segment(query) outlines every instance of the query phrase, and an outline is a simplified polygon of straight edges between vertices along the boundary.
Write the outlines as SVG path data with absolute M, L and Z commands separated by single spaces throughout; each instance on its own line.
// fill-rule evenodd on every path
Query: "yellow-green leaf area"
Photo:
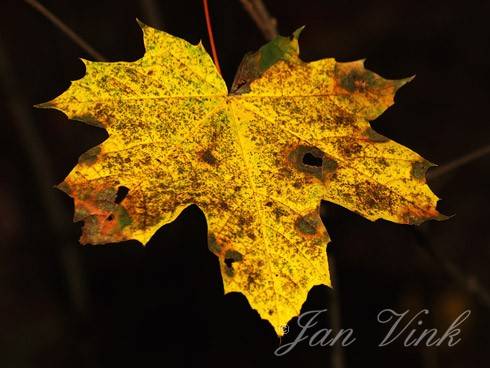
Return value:
M 409 80 L 387 80 L 364 68 L 363 61 L 342 63 L 327 59 L 306 63 L 299 58 L 297 36 L 277 39 L 273 51 L 273 62 L 265 68 L 261 64 L 264 49 L 245 58 L 230 93 L 202 45 L 194 45 L 161 31 L 142 25 L 146 52 L 142 58 L 133 62 L 85 62 L 87 74 L 56 99 L 39 106 L 60 109 L 71 119 L 103 127 L 110 134 L 107 140 L 81 155 L 79 162 L 58 187 L 71 196 L 75 204 L 75 221 L 84 221 L 81 243 L 102 244 L 134 239 L 145 245 L 157 230 L 175 219 L 188 205 L 197 204 L 207 219 L 209 248 L 219 259 L 225 292 L 242 292 L 260 316 L 270 322 L 278 335 L 282 335 L 282 326 L 299 313 L 310 289 L 315 285 L 330 285 L 326 249 L 329 237 L 319 215 L 320 201 L 326 200 L 343 206 L 371 220 L 382 219 L 411 225 L 432 218 L 443 218 L 436 209 L 437 198 L 426 185 L 425 172 L 431 164 L 413 151 L 375 132 L 368 123 L 392 105 L 395 91 Z

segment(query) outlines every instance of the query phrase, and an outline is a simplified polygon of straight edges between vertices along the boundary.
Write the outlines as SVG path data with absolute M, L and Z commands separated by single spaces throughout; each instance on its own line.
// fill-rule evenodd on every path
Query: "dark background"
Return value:
M 301 57 L 307 61 L 331 56 L 343 62 L 367 57 L 366 66 L 387 78 L 401 78 L 416 74 L 416 79 L 397 93 L 396 104 L 372 124 L 379 132 L 407 146 L 444 168 L 431 170 L 430 187 L 443 199 L 438 206 L 443 213 L 457 215 L 446 222 L 429 222 L 418 227 L 399 225 L 383 221 L 372 223 L 337 206 L 325 202 L 321 209 L 332 240 L 327 250 L 334 267 L 335 290 L 315 286 L 302 310 L 330 308 L 315 330 L 335 324 L 354 329 L 357 342 L 345 349 L 310 347 L 304 342 L 283 358 L 272 355 L 279 343 L 270 325 L 258 317 L 241 294 L 224 295 L 217 258 L 207 250 L 205 218 L 197 207 L 188 208 L 175 222 L 159 230 L 145 249 L 134 241 L 105 246 L 79 246 L 80 223 L 72 224 L 72 199 L 51 187 L 61 181 L 76 163 L 79 155 L 106 138 L 104 130 L 68 120 L 60 111 L 32 109 L 31 105 L 52 99 L 68 87 L 69 81 L 82 77 L 85 69 L 78 57 L 92 58 L 24 1 L 2 1 L 0 9 L 0 147 L 0 367 L 174 367 L 201 366 L 224 367 L 363 367 L 372 364 L 378 367 L 476 368 L 489 366 L 490 299 L 486 290 L 490 288 L 488 199 L 490 183 L 488 155 L 467 160 L 466 155 L 489 145 L 488 109 L 490 81 L 489 2 L 480 1 L 339 1 L 327 0 L 265 1 L 282 34 L 289 34 L 301 25 L 307 25 L 301 37 Z M 201 1 L 128 1 L 88 0 L 80 1 L 42 0 L 45 5 L 109 60 L 136 60 L 143 55 L 142 34 L 134 18 L 195 43 L 202 39 L 209 46 Z M 228 86 L 244 53 L 258 48 L 266 41 L 238 0 L 209 1 L 220 62 Z M 401 340 L 383 348 L 376 347 L 389 328 L 376 322 L 376 315 L 385 307 L 412 314 L 424 308 L 431 310 L 422 327 L 444 329 L 467 308 L 473 313 L 462 326 L 461 342 L 454 347 L 404 347 Z M 293 327 L 282 343 L 291 341 L 299 331 Z M 344 364 L 332 362 L 341 355 Z

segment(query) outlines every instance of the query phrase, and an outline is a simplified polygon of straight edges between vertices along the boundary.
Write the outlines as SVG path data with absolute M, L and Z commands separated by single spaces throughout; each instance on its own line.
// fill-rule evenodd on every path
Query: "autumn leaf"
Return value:
M 157 230 L 174 219 L 191 203 L 200 206 L 207 220 L 209 249 L 219 257 L 225 292 L 242 292 L 261 317 L 270 321 L 278 335 L 282 335 L 282 326 L 299 313 L 311 287 L 322 284 L 331 286 L 325 249 L 329 238 L 318 213 L 321 199 L 338 204 L 371 220 L 382 219 L 405 224 L 417 224 L 428 219 L 443 218 L 436 209 L 437 198 L 426 185 L 425 174 L 431 164 L 413 151 L 375 132 L 368 124 L 392 105 L 395 91 L 411 79 L 387 80 L 364 68 L 363 61 L 341 63 L 329 58 L 307 63 L 300 60 L 298 44 L 299 30 L 290 37 L 279 37 L 243 59 L 230 92 L 201 44 L 195 45 L 161 31 L 142 25 L 146 53 L 135 62 L 93 62 L 85 60 L 86 74 L 59 97 L 38 106 L 59 109 L 71 119 L 102 127 L 110 134 L 106 141 L 82 154 L 78 164 L 58 187 L 73 198 L 75 205 L 74 221 L 84 221 L 81 243 L 102 244 L 134 239 L 145 245 Z

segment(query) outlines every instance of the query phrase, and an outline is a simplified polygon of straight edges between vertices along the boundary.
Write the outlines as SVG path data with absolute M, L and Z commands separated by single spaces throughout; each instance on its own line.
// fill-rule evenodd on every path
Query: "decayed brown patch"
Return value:
M 370 127 L 369 127 L 362 133 L 364 137 L 366 137 L 368 141 L 378 143 L 382 143 L 390 141 L 389 138 L 386 137 L 380 134 L 374 130 Z
M 101 150 L 100 146 L 95 146 L 84 153 L 79 157 L 78 162 L 79 164 L 92 165 L 97 160 L 97 156 L 100 154 Z
M 201 152 L 200 155 L 201 160 L 205 162 L 210 165 L 214 166 L 217 165 L 218 161 L 210 148 L 207 148 L 207 149 Z
M 393 191 L 382 185 L 374 182 L 364 181 L 356 184 L 354 188 L 357 200 L 357 207 L 369 213 L 372 213 L 381 210 L 385 210 L 392 211 L 396 206 L 396 204 L 399 199 Z
M 347 157 L 355 156 L 361 153 L 362 151 L 362 146 L 353 140 L 351 139 L 340 140 L 337 147 L 341 152 L 343 156 L 349 158 Z
M 116 203 L 117 188 L 112 187 L 86 188 L 80 186 L 74 187 L 64 182 L 57 187 L 66 192 L 73 198 L 75 206 L 74 221 L 83 221 L 84 223 L 82 236 L 79 241 L 83 244 L 94 244 L 114 242 L 128 240 L 121 230 L 133 222 L 126 208 L 120 204 Z
M 421 160 L 423 161 L 417 161 L 412 163 L 411 172 L 412 177 L 413 177 L 418 180 L 424 181 L 425 183 L 426 174 L 427 170 L 431 167 L 435 165 L 426 160 Z
M 221 245 L 218 241 L 214 233 L 209 233 L 208 236 L 208 240 L 207 245 L 208 243 L 208 249 L 213 253 L 217 255 L 219 255 L 220 254 L 222 250 L 222 246 Z
M 419 225 L 424 222 L 428 220 L 435 220 L 440 221 L 447 220 L 449 217 L 439 213 L 435 208 L 431 208 L 430 205 L 422 208 L 410 207 L 405 208 L 401 211 L 400 216 L 403 220 L 403 223 L 414 225 Z
M 309 213 L 304 216 L 299 216 L 295 222 L 295 226 L 296 230 L 300 233 L 302 237 L 308 237 L 306 238 L 316 237 L 320 232 L 320 226 L 323 226 L 319 216 L 319 211 L 317 209 Z

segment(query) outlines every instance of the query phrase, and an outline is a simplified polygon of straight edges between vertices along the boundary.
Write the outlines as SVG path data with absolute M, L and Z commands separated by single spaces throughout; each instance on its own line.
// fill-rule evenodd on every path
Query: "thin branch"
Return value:
M 244 8 L 249 14 L 256 24 L 259 29 L 263 34 L 265 38 L 269 41 L 273 39 L 278 35 L 277 26 L 277 22 L 275 18 L 271 17 L 269 13 L 262 0 L 240 0 Z
M 415 227 L 412 227 L 413 234 L 415 235 L 416 243 L 419 247 L 426 251 L 433 259 L 437 261 L 447 274 L 454 280 L 464 289 L 470 294 L 474 295 L 480 302 L 488 308 L 490 308 L 490 293 L 480 282 L 474 275 L 466 275 L 464 271 L 460 269 L 457 265 L 443 254 L 437 250 L 431 245 L 430 241 L 421 230 Z
M 203 0 L 203 4 L 206 22 L 209 39 L 213 58 L 216 67 L 220 75 L 222 75 L 221 69 L 219 63 L 218 57 L 215 44 L 214 39 L 212 28 L 211 19 L 209 12 L 208 4 L 208 0 Z
M 275 18 L 271 17 L 266 7 L 262 0 L 252 0 L 254 5 L 261 17 L 264 27 L 266 33 L 270 39 L 274 38 L 278 35 L 277 26 L 277 21 Z
M 162 19 L 161 13 L 158 8 L 157 3 L 156 5 L 155 0 L 143 0 L 141 1 L 142 5 L 142 8 L 145 15 L 150 22 L 150 24 L 154 24 L 157 28 L 162 29 L 164 28 L 164 23 Z
M 490 153 L 490 145 L 487 145 L 448 163 L 440 166 L 436 168 L 431 171 L 427 175 L 429 179 L 433 179 L 441 176 L 447 173 L 465 165 L 486 155 Z
M 24 96 L 18 90 L 18 83 L 15 72 L 4 50 L 2 40 L 0 40 L 0 88 L 4 89 L 7 100 L 7 105 L 11 111 L 13 124 L 19 137 L 20 145 L 25 152 L 32 166 L 32 181 L 37 184 L 40 197 L 40 202 L 46 212 L 46 219 L 52 230 L 59 245 L 60 258 L 68 283 L 69 293 L 72 303 L 78 312 L 84 315 L 87 311 L 87 291 L 85 287 L 83 274 L 79 256 L 77 252 L 77 245 L 70 240 L 72 237 L 66 227 L 62 225 L 67 219 L 63 207 L 55 193 L 53 186 L 54 181 L 46 150 L 35 128 L 37 125 L 33 119 L 30 109 L 25 108 L 31 104 L 26 103 Z
M 49 20 L 60 30 L 66 35 L 74 42 L 80 47 L 84 50 L 96 60 L 99 61 L 106 61 L 106 58 L 98 52 L 91 46 L 81 37 L 77 34 L 67 25 L 65 23 L 36 0 L 23 0 L 28 4 Z

